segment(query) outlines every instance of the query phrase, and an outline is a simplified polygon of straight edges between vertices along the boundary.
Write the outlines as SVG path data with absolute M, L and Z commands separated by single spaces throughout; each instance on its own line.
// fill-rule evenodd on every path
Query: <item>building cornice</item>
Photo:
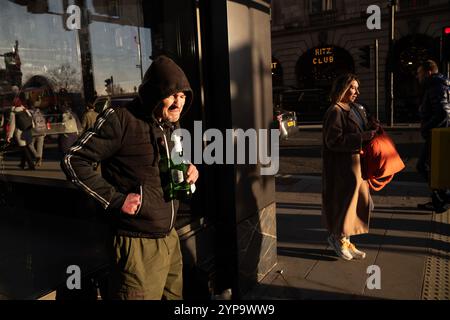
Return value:
M 319 25 L 313 26 L 299 27 L 295 27 L 287 29 L 272 31 L 272 37 L 279 37 L 292 35 L 296 35 L 305 33 L 309 33 L 332 29 L 343 27 L 348 27 L 353 26 L 360 23 L 365 19 L 361 17 L 356 17 L 343 21 L 337 21 L 332 24 Z M 450 14 L 450 9 L 448 5 L 444 4 L 420 9 L 412 9 L 396 12 L 396 19 L 401 20 L 410 18 L 415 17 L 415 18 L 438 13 L 449 12 Z M 387 23 L 391 16 L 387 13 L 382 13 L 382 21 Z M 376 31 L 384 31 L 382 30 L 373 30 Z M 387 28 L 384 29 L 387 31 Z

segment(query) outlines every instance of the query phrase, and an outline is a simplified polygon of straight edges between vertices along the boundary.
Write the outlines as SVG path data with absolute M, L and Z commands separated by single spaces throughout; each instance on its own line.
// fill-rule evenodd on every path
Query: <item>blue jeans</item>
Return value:
M 45 135 L 42 135 L 38 136 L 33 136 L 30 146 L 31 151 L 36 159 L 42 159 L 44 143 Z

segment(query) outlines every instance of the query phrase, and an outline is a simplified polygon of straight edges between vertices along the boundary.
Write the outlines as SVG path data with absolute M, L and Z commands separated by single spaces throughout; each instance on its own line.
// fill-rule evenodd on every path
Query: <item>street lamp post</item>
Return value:
M 375 73 L 375 103 L 376 115 L 376 119 L 379 120 L 379 43 L 378 39 L 375 39 L 374 49 L 375 55 L 375 67 L 374 65 Z
M 389 109 L 390 115 L 388 123 L 392 128 L 394 125 L 394 62 L 395 64 L 394 57 L 395 29 L 395 13 L 397 4 L 397 0 L 388 0 L 388 6 L 390 9 L 390 19 L 389 42 L 389 99 Z

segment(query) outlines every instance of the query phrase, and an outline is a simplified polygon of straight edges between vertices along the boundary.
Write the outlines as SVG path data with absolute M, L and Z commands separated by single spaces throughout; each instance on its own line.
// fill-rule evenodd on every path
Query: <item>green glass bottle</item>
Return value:
M 195 184 L 189 184 L 187 181 L 187 172 L 190 164 L 187 160 L 183 159 L 183 151 L 181 142 L 181 138 L 179 136 L 173 135 L 174 144 L 174 151 L 179 155 L 174 159 L 170 160 L 171 167 L 170 168 L 171 176 L 171 180 L 175 198 L 181 200 L 186 200 L 191 199 L 192 195 L 195 191 Z
M 175 199 L 175 192 L 173 186 L 170 169 L 171 163 L 170 159 L 168 159 L 165 153 L 162 153 L 159 163 L 159 168 L 161 175 L 160 174 L 164 197 L 165 201 L 170 201 Z

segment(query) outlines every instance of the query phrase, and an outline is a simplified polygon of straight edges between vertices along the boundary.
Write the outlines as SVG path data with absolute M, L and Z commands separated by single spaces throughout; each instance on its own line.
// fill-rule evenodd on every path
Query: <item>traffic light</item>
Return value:
M 450 62 L 450 26 L 446 26 L 448 27 L 444 27 L 443 29 L 442 50 L 443 60 Z
M 105 82 L 105 87 L 108 88 L 110 87 L 111 83 L 112 82 L 110 78 L 108 78 L 104 80 Z
M 361 66 L 366 68 L 370 68 L 370 49 L 371 51 L 370 45 L 367 45 L 359 48 L 360 52 L 360 54 L 359 56 L 361 60 L 360 64 Z

